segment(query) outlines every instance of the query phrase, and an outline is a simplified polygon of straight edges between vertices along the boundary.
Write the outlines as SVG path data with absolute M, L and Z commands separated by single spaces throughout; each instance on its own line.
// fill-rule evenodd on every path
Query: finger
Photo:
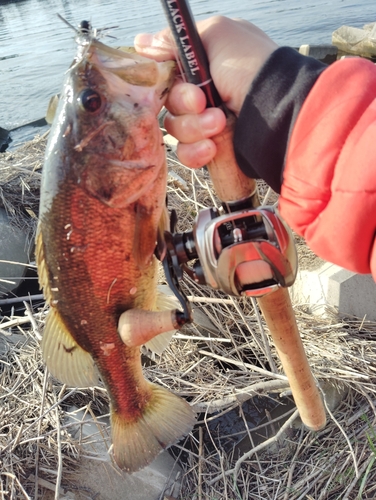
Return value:
M 199 168 L 207 164 L 215 157 L 217 150 L 215 143 L 210 139 L 204 139 L 204 140 L 197 142 L 193 144 L 187 144 L 179 143 L 176 152 L 179 159 L 186 166 L 194 169 Z
M 169 59 L 176 59 L 177 55 L 177 48 L 172 34 L 170 28 L 166 28 L 154 34 L 148 33 L 141 33 L 136 35 L 134 41 L 134 46 L 137 52 L 143 56 L 152 58 L 158 61 Z M 202 30 L 206 25 L 205 21 L 201 21 L 197 25 L 198 30 L 200 31 L 200 25 Z
M 206 107 L 206 97 L 203 91 L 198 87 L 190 83 L 181 82 L 175 84 L 171 89 L 168 95 L 165 105 L 170 112 L 175 115 L 202 113 Z
M 207 108 L 200 114 L 186 114 L 177 116 L 167 113 L 164 122 L 165 127 L 168 133 L 172 135 L 183 143 L 193 143 L 213 136 L 221 132 L 224 128 L 226 124 L 226 118 L 222 110 L 218 108 Z
M 176 58 L 176 50 L 172 35 L 170 30 L 167 28 L 155 34 L 143 33 L 136 35 L 134 42 L 134 47 L 139 54 L 159 61 L 168 60 L 172 60 Z

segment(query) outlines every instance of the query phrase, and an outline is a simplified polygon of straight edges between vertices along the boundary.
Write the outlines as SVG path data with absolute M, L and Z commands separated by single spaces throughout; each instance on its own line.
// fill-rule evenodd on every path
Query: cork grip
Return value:
M 321 397 L 310 369 L 298 329 L 288 290 L 280 287 L 277 291 L 257 299 L 280 358 L 285 373 L 288 378 L 292 393 L 303 423 L 311 430 L 318 430 L 326 425 L 326 415 Z M 255 180 L 247 177 L 239 168 L 236 162 L 232 145 L 233 129 L 236 118 L 230 114 L 224 132 L 212 138 L 217 146 L 217 154 L 213 161 L 207 166 L 213 182 L 216 193 L 223 202 L 231 202 L 248 197 L 255 191 L 256 185 Z M 257 196 L 253 196 L 254 203 L 258 204 Z

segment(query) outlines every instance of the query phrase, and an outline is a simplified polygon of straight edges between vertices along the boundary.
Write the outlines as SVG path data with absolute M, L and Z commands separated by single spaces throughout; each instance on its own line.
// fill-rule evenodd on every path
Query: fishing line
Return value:
M 177 47 L 174 41 L 172 32 L 170 31 L 168 32 L 168 36 L 170 39 L 170 45 L 172 48 L 174 55 L 180 74 L 181 78 L 182 78 L 183 82 L 187 83 L 187 76 L 182 63 Z

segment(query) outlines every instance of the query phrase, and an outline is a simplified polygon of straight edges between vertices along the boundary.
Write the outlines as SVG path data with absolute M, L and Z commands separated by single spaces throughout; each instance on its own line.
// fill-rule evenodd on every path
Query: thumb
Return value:
M 143 33 L 136 35 L 134 42 L 134 46 L 138 54 L 142 55 L 142 56 L 154 59 L 157 61 L 169 60 L 176 59 L 176 48 L 170 29 L 167 28 L 155 34 Z

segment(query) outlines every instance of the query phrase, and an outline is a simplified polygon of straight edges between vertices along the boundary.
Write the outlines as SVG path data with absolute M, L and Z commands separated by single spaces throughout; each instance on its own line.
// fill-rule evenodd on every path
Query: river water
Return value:
M 117 26 L 109 31 L 117 40 L 106 39 L 106 43 L 117 45 L 132 45 L 135 34 L 146 31 L 155 32 L 166 25 L 162 6 L 158 0 L 24 0 L 0 1 L 0 127 L 10 130 L 44 116 L 50 96 L 60 91 L 64 75 L 75 54 L 73 33 L 57 16 L 57 12 L 75 26 L 84 19 L 90 20 L 93 26 L 99 28 Z M 375 0 L 246 0 L 239 1 L 226 0 L 191 0 L 190 4 L 196 20 L 215 14 L 221 14 L 248 19 L 258 25 L 280 44 L 298 46 L 304 43 L 330 43 L 332 31 L 344 24 L 359 27 L 366 23 L 376 21 Z

